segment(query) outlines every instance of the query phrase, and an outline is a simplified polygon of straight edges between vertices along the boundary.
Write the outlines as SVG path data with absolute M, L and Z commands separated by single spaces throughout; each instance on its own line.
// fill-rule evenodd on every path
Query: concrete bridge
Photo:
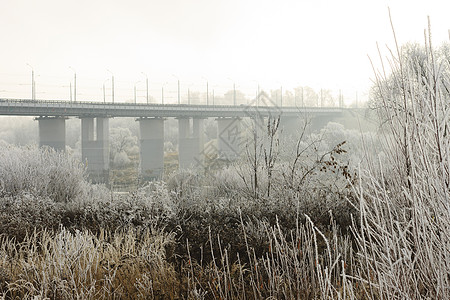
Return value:
M 203 120 L 207 118 L 216 118 L 218 126 L 218 150 L 226 159 L 234 159 L 240 150 L 239 137 L 242 129 L 241 120 L 245 118 L 251 118 L 261 120 L 280 117 L 283 125 L 287 128 L 296 126 L 298 120 L 307 117 L 322 125 L 335 118 L 340 116 L 345 109 L 333 107 L 329 108 L 307 107 L 280 107 L 274 105 L 263 91 L 255 100 L 252 105 L 243 105 L 237 106 L 223 105 L 143 104 L 88 102 L 31 100 L 27 99 L 0 99 L 0 115 L 21 116 L 34 116 L 39 124 L 39 146 L 48 146 L 58 150 L 65 150 L 65 120 L 70 117 L 76 117 L 81 119 L 81 132 L 82 158 L 87 164 L 88 173 L 94 182 L 107 182 L 109 175 L 109 118 L 116 117 L 133 117 L 139 122 L 140 134 L 140 174 L 144 180 L 160 178 L 163 173 L 164 143 L 164 119 L 169 118 L 178 118 L 179 130 L 179 168 L 186 168 L 204 160 L 204 135 Z

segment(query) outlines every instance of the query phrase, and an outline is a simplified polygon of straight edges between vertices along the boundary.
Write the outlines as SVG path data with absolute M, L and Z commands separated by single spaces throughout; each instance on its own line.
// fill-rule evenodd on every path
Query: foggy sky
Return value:
M 376 58 L 376 41 L 384 50 L 384 45 L 394 46 L 387 7 L 390 6 L 397 35 L 401 43 L 410 40 L 423 41 L 423 31 L 427 24 L 427 14 L 431 17 L 433 34 L 436 44 L 447 39 L 450 22 L 448 15 L 450 5 L 442 1 L 310 1 L 282 0 L 272 1 L 250 0 L 168 0 L 162 1 L 146 0 L 80 0 L 76 1 L 56 0 L 1 0 L 0 5 L 0 97 L 29 97 L 29 63 L 35 71 L 39 98 L 45 98 L 52 90 L 67 98 L 68 85 L 72 81 L 73 71 L 69 66 L 76 70 L 80 97 L 96 93 L 101 94 L 101 86 L 111 75 L 107 70 L 115 75 L 118 97 L 132 97 L 133 86 L 144 79 L 142 72 L 146 73 L 155 89 L 164 84 L 173 85 L 178 77 L 183 85 L 198 85 L 207 80 L 223 90 L 230 89 L 234 81 L 242 88 L 253 89 L 257 84 L 269 88 L 282 85 L 288 88 L 299 85 L 364 92 L 369 85 L 373 73 L 367 55 Z

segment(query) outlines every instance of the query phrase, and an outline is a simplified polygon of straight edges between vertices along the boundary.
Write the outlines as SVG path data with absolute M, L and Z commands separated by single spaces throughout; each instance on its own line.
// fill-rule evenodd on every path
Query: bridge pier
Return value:
M 136 120 L 139 121 L 140 135 L 140 175 L 142 180 L 150 180 L 161 179 L 163 175 L 164 169 L 164 118 L 140 118 Z
M 241 119 L 233 117 L 231 118 L 225 117 L 223 118 L 218 118 L 216 119 L 218 127 L 218 150 L 219 158 L 227 160 L 236 160 L 240 156 L 241 146 L 243 141 L 241 131 Z
M 81 135 L 82 155 L 82 159 L 87 165 L 88 175 L 92 182 L 97 183 L 109 183 L 109 171 L 110 167 L 109 146 L 109 119 L 97 117 L 98 118 L 81 118 Z
M 204 130 L 203 119 L 199 118 L 192 118 L 192 126 L 189 118 L 178 118 L 179 128 L 179 143 L 178 147 L 179 165 L 180 169 L 190 168 L 198 165 L 202 165 L 204 158 L 203 148 L 204 146 Z
M 65 151 L 65 142 L 66 138 L 65 127 L 65 123 L 66 117 L 44 117 L 39 117 L 34 120 L 38 120 L 39 128 L 39 146 L 41 147 L 46 146 L 54 149 L 58 151 Z

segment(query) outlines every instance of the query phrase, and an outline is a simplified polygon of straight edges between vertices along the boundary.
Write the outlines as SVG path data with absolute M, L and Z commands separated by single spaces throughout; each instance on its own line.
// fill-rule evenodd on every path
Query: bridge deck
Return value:
M 89 102 L 81 101 L 76 102 L 62 101 L 29 100 L 28 99 L 0 99 L 0 115 L 29 116 L 68 117 L 133 117 L 137 118 L 142 117 L 194 117 L 198 118 L 217 117 L 246 117 L 261 116 L 265 117 L 272 116 L 300 116 L 304 114 L 322 115 L 339 114 L 345 109 L 334 107 L 327 108 L 309 107 L 289 107 L 267 106 L 253 106 L 241 105 L 237 106 L 229 105 L 197 105 L 175 104 L 148 104 L 114 103 Z

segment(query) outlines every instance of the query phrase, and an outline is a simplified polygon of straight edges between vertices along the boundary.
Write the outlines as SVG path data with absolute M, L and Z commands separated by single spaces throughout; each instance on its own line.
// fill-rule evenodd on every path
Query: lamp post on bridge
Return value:
M 134 103 L 137 104 L 137 98 L 136 87 L 139 82 L 140 84 L 140 81 L 137 81 L 134 85 Z
M 105 83 L 110 79 L 106 79 L 103 83 L 103 98 L 105 104 L 106 102 L 106 96 L 105 87 Z
M 295 87 L 294 88 L 294 106 L 297 107 L 297 91 Z
M 227 79 L 233 82 L 233 105 L 236 106 L 236 88 L 234 80 L 232 80 L 232 79 L 228 77 Z
M 191 103 L 191 96 L 190 92 L 191 88 L 193 85 L 193 83 L 191 83 L 188 87 L 188 105 L 192 104 Z
M 206 80 L 206 105 L 209 105 L 209 83 L 208 79 L 202 76 L 202 78 Z
M 301 90 L 301 106 L 304 107 L 305 107 L 304 98 L 304 89 L 302 85 Z
M 114 75 L 110 70 L 106 70 L 112 75 L 111 81 L 112 79 L 112 103 L 114 103 Z
M 34 70 L 32 66 L 31 65 L 27 63 L 27 64 L 31 69 L 31 77 L 32 93 L 32 100 L 36 100 L 35 95 L 36 97 L 35 87 Z
M 143 72 L 141 72 L 146 78 L 146 101 L 148 105 L 149 103 L 149 83 L 147 74 Z
M 177 80 L 177 93 L 178 99 L 177 97 L 178 101 L 178 104 L 180 104 L 180 81 L 178 77 L 172 74 L 172 76 L 176 78 Z
M 188 88 L 188 105 L 190 105 L 190 88 Z
M 236 87 L 234 81 L 233 83 L 233 103 L 235 107 L 236 105 Z
M 258 81 L 254 80 L 252 80 L 256 83 L 257 83 L 256 99 L 256 106 L 259 107 L 260 90 L 260 86 Z
M 73 101 L 77 102 L 76 101 L 76 94 L 77 96 L 76 89 L 76 81 L 77 83 L 76 79 L 77 81 L 76 73 L 75 69 L 73 67 L 69 66 L 69 67 L 74 73 L 74 86 Z M 72 97 L 71 98 L 72 100 Z
M 164 106 L 164 86 L 168 83 L 166 82 L 162 84 L 161 91 L 161 102 Z

